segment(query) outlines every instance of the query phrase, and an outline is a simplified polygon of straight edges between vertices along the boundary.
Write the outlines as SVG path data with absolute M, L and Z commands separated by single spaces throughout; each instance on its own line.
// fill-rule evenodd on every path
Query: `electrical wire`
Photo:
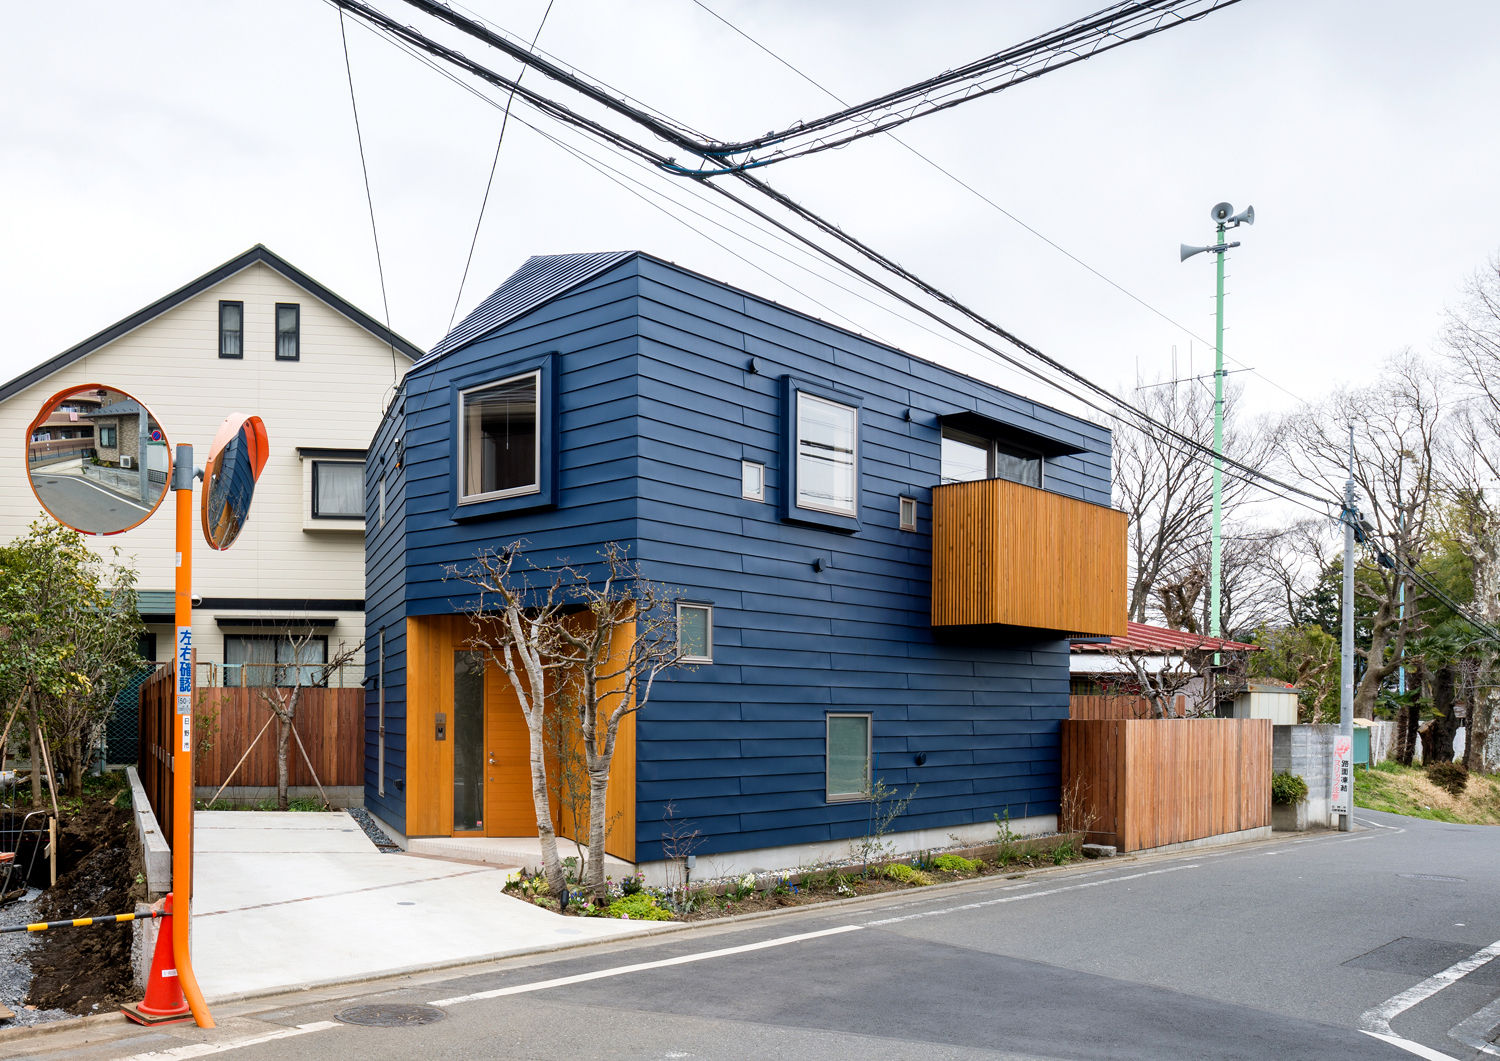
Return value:
M 388 297 L 371 190 L 353 79 L 345 26 L 345 13 L 339 9 L 339 27 L 358 148 L 376 259 L 385 325 L 388 336 L 392 333 Z M 392 388 L 396 386 L 401 376 L 393 341 L 388 339 L 392 362 L 393 374 Z
M 1154 418 L 1118 395 L 1064 365 L 1041 350 L 998 325 L 743 170 L 733 177 L 832 239 L 845 245 L 937 302 L 964 317 L 1118 409 L 1143 428 L 1153 428 L 1182 446 L 1221 461 L 1227 474 L 1275 487 L 1288 500 L 1306 499 L 1326 509 L 1331 501 L 1222 454 Z M 671 162 L 659 153 L 571 110 L 566 106 L 527 89 L 409 27 L 402 26 L 359 0 L 328 0 L 367 19 L 377 27 L 491 83 L 511 88 L 546 115 L 589 132 L 611 145 L 661 166 Z M 1057 382 L 1019 358 L 1000 349 L 897 290 L 715 182 L 702 182 L 705 186 L 726 197 L 866 283 L 963 336 L 986 352 L 1107 416 L 1118 416 L 1094 400 Z M 633 120 L 647 125 L 663 139 L 687 148 L 693 146 L 672 128 L 658 125 L 636 109 L 625 107 L 591 85 L 548 63 L 543 72 L 611 109 L 628 111 Z M 429 0 L 405 0 L 414 6 L 440 9 L 442 20 L 487 43 L 499 41 L 508 54 L 515 49 L 488 30 Z
M 452 330 L 472 262 L 485 212 L 492 188 L 515 94 L 513 89 L 504 106 L 501 125 L 485 188 L 455 299 L 447 330 Z M 554 0 L 549 0 L 531 43 L 531 50 L 535 51 L 536 43 L 552 10 Z M 524 67 L 517 77 L 518 84 L 525 71 Z

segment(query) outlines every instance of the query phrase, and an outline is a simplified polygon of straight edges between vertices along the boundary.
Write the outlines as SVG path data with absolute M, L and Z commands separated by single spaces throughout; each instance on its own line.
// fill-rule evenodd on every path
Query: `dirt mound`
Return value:
M 64 814 L 59 834 L 58 883 L 44 892 L 36 905 L 39 918 L 49 921 L 132 912 L 137 902 L 145 900 L 145 885 L 136 883 L 141 861 L 131 813 L 103 801 L 85 801 L 81 808 Z M 132 925 L 127 923 L 74 928 L 68 926 L 39 933 L 36 947 L 29 956 L 33 979 L 26 1002 L 44 1009 L 58 1008 L 81 1014 L 104 1010 L 138 998 L 132 983 L 131 951 Z

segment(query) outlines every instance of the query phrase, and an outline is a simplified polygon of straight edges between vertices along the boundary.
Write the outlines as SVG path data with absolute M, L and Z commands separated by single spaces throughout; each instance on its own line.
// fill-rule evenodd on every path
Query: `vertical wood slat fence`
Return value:
M 1260 719 L 1072 720 L 1061 724 L 1061 769 L 1064 794 L 1077 793 L 1080 816 L 1091 818 L 1088 840 L 1117 846 L 1122 852 L 1142 850 L 1270 825 L 1271 721 Z
M 1070 695 L 1069 719 L 1095 720 L 1151 719 L 1153 708 L 1150 701 L 1143 697 L 1102 694 L 1081 694 L 1075 693 Z M 1187 697 L 1178 694 L 1173 701 L 1173 713 L 1178 717 L 1184 717 L 1187 709 Z
M 276 783 L 275 722 L 260 733 L 271 712 L 254 688 L 199 688 L 194 696 L 195 743 L 212 745 L 195 756 L 194 781 L 197 786 L 221 786 L 253 739 L 254 748 L 230 781 L 235 786 L 275 787 Z M 295 727 L 324 787 L 363 785 L 364 695 L 363 688 L 307 688 L 301 690 Z M 177 732 L 173 665 L 164 663 L 141 687 L 139 776 L 158 823 L 169 842 L 172 835 L 173 745 Z M 294 738 L 289 749 L 289 784 L 310 787 L 314 782 Z
M 170 845 L 172 839 L 173 748 L 172 743 L 175 725 L 175 687 L 173 667 L 163 663 L 140 688 L 139 711 L 139 749 L 138 774 L 149 803 L 163 834 Z

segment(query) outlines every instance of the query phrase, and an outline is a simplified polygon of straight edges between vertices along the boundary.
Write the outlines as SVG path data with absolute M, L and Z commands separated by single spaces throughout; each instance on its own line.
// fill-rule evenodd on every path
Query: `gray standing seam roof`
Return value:
M 483 337 L 567 290 L 588 280 L 639 253 L 635 250 L 597 253 L 536 256 L 529 257 L 516 272 L 467 316 L 425 356 L 417 362 L 417 366 L 426 365 L 449 352 Z

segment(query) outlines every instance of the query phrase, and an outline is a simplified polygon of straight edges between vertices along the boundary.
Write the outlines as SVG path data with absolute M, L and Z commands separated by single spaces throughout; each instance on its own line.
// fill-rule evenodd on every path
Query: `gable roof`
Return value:
M 239 272 L 257 263 L 264 264 L 302 288 L 413 361 L 423 356 L 419 348 L 345 300 L 262 245 L 258 244 L 252 248 L 133 314 L 119 321 L 71 348 L 0 386 L 0 402 L 51 375 Z
M 426 364 L 501 327 L 555 297 L 641 252 L 635 251 L 619 251 L 531 256 L 496 290 L 468 315 L 424 357 L 417 361 L 418 365 Z
M 1122 637 L 1114 637 L 1102 642 L 1081 642 L 1070 645 L 1073 652 L 1107 652 L 1111 650 L 1167 654 L 1198 650 L 1234 652 L 1241 651 L 1259 651 L 1259 646 L 1183 631 L 1132 622 L 1127 622 L 1127 633 Z

